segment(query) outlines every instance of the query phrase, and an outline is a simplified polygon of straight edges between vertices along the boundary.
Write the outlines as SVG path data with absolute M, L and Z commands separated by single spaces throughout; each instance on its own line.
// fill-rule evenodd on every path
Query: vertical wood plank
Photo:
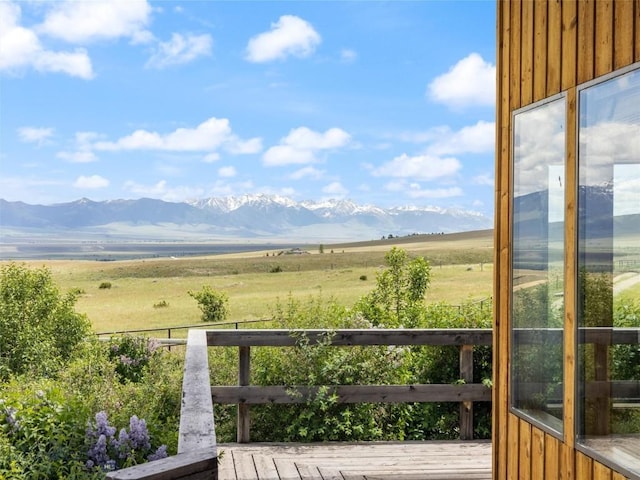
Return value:
M 546 433 L 545 438 L 545 452 L 544 456 L 545 460 L 545 478 L 560 478 L 559 465 L 559 441 L 554 437 Z
M 595 4 L 595 0 L 580 0 L 578 3 L 578 30 L 577 59 L 578 63 L 577 76 L 578 83 L 583 83 L 592 79 L 594 74 L 594 41 L 595 43 L 594 33 L 595 21 L 594 23 Z
M 614 1 L 614 68 L 618 69 L 631 64 L 634 60 L 634 42 L 633 38 L 634 22 L 634 3 L 632 0 Z
M 460 438 L 463 440 L 472 440 L 474 431 L 473 424 L 473 402 L 469 401 L 460 402 Z M 469 384 L 473 383 L 473 345 L 464 345 L 460 347 L 459 358 L 460 378 Z
M 494 242 L 496 246 L 494 254 L 494 284 L 493 325 L 494 329 L 493 344 L 493 351 L 499 353 L 493 356 L 493 382 L 494 386 L 492 394 L 493 432 L 493 471 L 496 478 L 507 479 L 508 433 L 508 343 L 508 322 L 502 320 L 503 308 L 501 284 L 503 284 L 500 252 L 501 248 L 501 214 L 496 214 L 494 222 Z M 495 172 L 495 209 L 501 213 L 501 193 L 505 187 L 505 166 L 509 163 L 510 149 L 510 139 L 509 135 L 511 94 L 510 89 L 510 67 L 511 49 L 515 47 L 512 42 L 511 17 L 511 2 L 498 1 L 497 6 L 497 59 L 498 63 L 497 76 L 497 102 L 496 149 Z
M 614 42 L 613 37 L 613 7 L 612 0 L 596 0 L 595 25 L 596 25 L 595 34 L 595 75 L 600 76 L 609 73 L 613 70 L 613 46 Z
M 576 330 L 577 307 L 576 292 L 576 279 L 577 275 L 576 256 L 577 226 L 577 187 L 576 183 L 577 175 L 577 122 L 576 118 L 577 96 L 576 89 L 572 88 L 567 91 L 566 100 L 567 113 L 566 118 L 565 152 L 566 157 L 565 174 L 565 244 L 564 263 L 565 267 L 564 280 L 564 300 L 565 312 L 563 337 L 564 341 L 564 369 L 563 373 L 564 385 L 563 427 L 565 443 L 573 449 L 575 440 L 575 389 L 576 385 L 575 372 Z
M 546 96 L 551 96 L 561 91 L 561 71 L 562 13 L 562 9 L 560 0 L 549 0 L 548 5 L 548 28 L 547 51 L 547 64 L 546 69 L 547 73 L 546 84 Z
M 531 468 L 531 480 L 545 480 L 545 478 L 553 478 L 550 476 L 545 476 L 545 433 L 540 429 L 533 427 L 532 429 L 531 452 L 532 463 Z
M 243 402 L 238 404 L 237 411 L 237 443 L 246 443 L 250 442 L 250 418 L 249 405 Z M 250 347 L 246 346 L 239 346 L 239 367 L 238 386 L 245 386 L 250 385 Z
M 531 480 L 532 453 L 532 425 L 523 420 L 520 420 L 519 425 L 520 440 L 519 451 L 519 480 Z
M 640 61 L 640 0 L 635 0 L 634 5 L 634 18 L 635 40 L 635 61 Z
M 521 84 L 520 80 L 521 62 L 521 7 L 522 5 L 520 1 L 515 1 L 510 4 L 511 13 L 510 18 L 510 61 L 508 66 L 510 83 L 509 87 L 510 103 L 510 109 L 513 110 L 518 108 L 522 105 L 520 97 Z
M 521 75 L 521 106 L 525 106 L 533 102 L 533 76 L 534 54 L 533 50 L 534 42 L 533 34 L 534 34 L 534 1 L 523 1 L 521 8 L 522 9 L 521 16 Z
M 561 68 L 562 90 L 566 90 L 576 85 L 577 65 L 577 4 L 576 0 L 566 0 L 562 2 L 562 43 Z
M 560 480 L 576 480 L 575 471 L 575 450 L 571 447 L 564 443 L 560 443 L 560 459 L 561 457 L 560 466 Z
M 507 480 L 518 480 L 520 477 L 519 466 L 519 448 L 520 442 L 519 438 L 520 434 L 519 425 L 519 418 L 512 414 L 509 414 L 508 423 L 508 464 L 507 469 L 508 471 Z
M 534 41 L 533 94 L 533 100 L 536 101 L 543 99 L 546 94 L 547 62 L 548 8 L 546 0 L 541 0 L 534 3 Z
M 627 477 L 617 472 L 613 472 L 612 476 L 612 480 L 627 480 Z
M 580 452 L 576 452 L 576 469 L 575 471 L 576 479 L 583 480 L 593 480 L 593 462 L 591 458 L 587 456 Z
M 594 461 L 593 464 L 593 476 L 594 480 L 612 480 L 612 470 L 607 467 L 599 463 Z

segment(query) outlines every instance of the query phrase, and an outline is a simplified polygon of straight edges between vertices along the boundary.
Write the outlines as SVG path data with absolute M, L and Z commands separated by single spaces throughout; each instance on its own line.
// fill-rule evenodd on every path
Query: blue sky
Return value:
M 48 205 L 86 197 L 96 200 L 149 197 L 172 201 L 219 196 L 262 193 L 283 195 L 299 201 L 341 198 L 388 207 L 406 205 L 457 207 L 493 214 L 495 55 L 495 1 L 291 1 L 151 2 L 129 0 L 123 1 L 0 2 L 0 198 Z

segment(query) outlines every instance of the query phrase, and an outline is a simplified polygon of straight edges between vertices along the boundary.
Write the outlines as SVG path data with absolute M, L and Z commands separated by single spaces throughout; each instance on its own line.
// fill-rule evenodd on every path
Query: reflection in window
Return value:
M 565 109 L 565 98 L 561 97 L 550 102 L 514 114 L 514 161 L 512 289 L 512 360 L 511 365 L 512 407 L 555 431 L 562 432 L 563 398 L 563 337 L 564 303 L 563 299 L 564 243 Z
M 580 121 L 579 125 L 578 260 L 579 273 L 578 292 L 578 371 L 579 375 L 578 408 L 578 432 L 579 442 L 633 473 L 640 474 L 640 348 L 638 343 L 640 322 L 640 70 L 636 70 L 581 90 L 579 97 Z

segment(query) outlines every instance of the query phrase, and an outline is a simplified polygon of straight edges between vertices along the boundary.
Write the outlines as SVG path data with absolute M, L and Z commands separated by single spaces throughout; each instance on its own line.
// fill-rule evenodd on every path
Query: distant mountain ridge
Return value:
M 11 228 L 15 230 L 99 230 L 107 235 L 112 227 L 119 232 L 128 229 L 133 231 L 152 226 L 161 227 L 170 225 L 185 233 L 197 230 L 199 235 L 214 234 L 220 236 L 250 238 L 273 238 L 346 239 L 359 240 L 372 239 L 391 234 L 395 236 L 416 233 L 451 233 L 492 228 L 492 219 L 480 213 L 456 209 L 405 206 L 389 208 L 358 204 L 349 200 L 306 201 L 297 202 L 285 196 L 259 194 L 208 198 L 178 203 L 146 198 L 127 200 L 94 201 L 84 198 L 72 202 L 49 205 L 32 205 L 22 202 L 10 202 L 0 198 L 0 228 Z

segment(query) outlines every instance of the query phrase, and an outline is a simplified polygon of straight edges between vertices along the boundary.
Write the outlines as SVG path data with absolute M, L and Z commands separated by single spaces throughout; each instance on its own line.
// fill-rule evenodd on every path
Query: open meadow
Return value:
M 405 249 L 411 257 L 423 256 L 430 262 L 432 269 L 431 287 L 427 293 L 427 303 L 444 301 L 453 304 L 486 299 L 492 295 L 492 231 L 482 231 L 447 235 L 430 235 L 398 238 L 382 241 L 337 245 L 326 245 L 321 249 L 306 249 L 304 253 L 292 253 L 288 250 L 276 250 L 196 257 L 160 258 L 104 262 L 83 260 L 30 260 L 23 262 L 30 266 L 49 268 L 55 281 L 62 291 L 74 290 L 81 292 L 75 310 L 87 314 L 95 331 L 102 332 L 196 324 L 200 322 L 200 311 L 196 302 L 187 292 L 200 290 L 205 284 L 229 296 L 230 322 L 268 318 L 277 302 L 286 302 L 289 297 L 303 300 L 320 295 L 325 299 L 333 299 L 340 304 L 350 306 L 375 287 L 376 275 L 384 266 L 384 255 L 394 246 Z

